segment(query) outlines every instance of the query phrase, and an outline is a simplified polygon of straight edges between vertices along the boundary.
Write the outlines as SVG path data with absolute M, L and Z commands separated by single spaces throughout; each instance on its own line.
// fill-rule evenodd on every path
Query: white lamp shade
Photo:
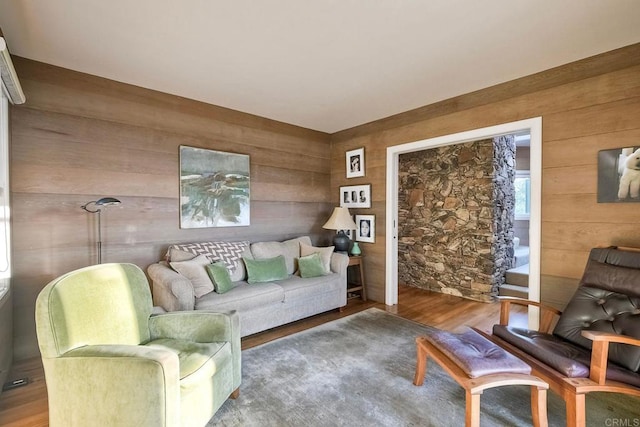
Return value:
M 350 214 L 348 208 L 342 207 L 335 207 L 333 212 L 331 216 L 327 222 L 323 226 L 324 229 L 339 230 L 355 230 L 357 227 Z

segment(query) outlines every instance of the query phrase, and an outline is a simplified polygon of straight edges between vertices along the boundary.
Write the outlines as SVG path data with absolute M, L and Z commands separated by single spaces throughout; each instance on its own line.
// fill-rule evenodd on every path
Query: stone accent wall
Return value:
M 400 177 L 399 200 L 399 254 L 398 258 L 399 280 L 408 285 L 482 301 L 492 301 L 497 294 L 499 286 L 504 282 L 504 273 L 513 263 L 513 243 L 515 156 L 515 143 L 512 135 L 498 138 L 453 145 L 400 155 L 399 164 Z

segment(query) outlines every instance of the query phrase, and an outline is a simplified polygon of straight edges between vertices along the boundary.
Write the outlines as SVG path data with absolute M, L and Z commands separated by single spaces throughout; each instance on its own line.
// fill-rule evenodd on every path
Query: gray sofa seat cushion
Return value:
M 283 288 L 275 283 L 266 283 L 250 284 L 244 282 L 238 282 L 234 288 L 223 294 L 218 294 L 214 292 L 207 294 L 200 298 L 196 299 L 195 310 L 236 310 L 241 313 L 246 310 L 251 310 L 261 306 L 284 301 L 285 296 Z
M 309 303 L 313 304 L 313 297 L 320 294 L 339 291 L 341 288 L 341 278 L 339 274 L 335 273 L 331 273 L 326 275 L 310 278 L 302 278 L 296 275 L 290 276 L 287 280 L 277 281 L 284 291 L 285 297 L 285 301 L 291 301 L 297 299 L 304 299 L 309 300 Z

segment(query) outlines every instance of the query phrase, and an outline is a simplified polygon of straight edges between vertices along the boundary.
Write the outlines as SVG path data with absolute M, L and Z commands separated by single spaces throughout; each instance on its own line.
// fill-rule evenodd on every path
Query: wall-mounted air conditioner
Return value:
M 0 36 L 0 73 L 3 93 L 4 91 L 12 105 L 13 104 L 21 104 L 25 102 L 25 96 L 23 92 L 15 70 L 13 66 L 6 42 L 4 38 Z

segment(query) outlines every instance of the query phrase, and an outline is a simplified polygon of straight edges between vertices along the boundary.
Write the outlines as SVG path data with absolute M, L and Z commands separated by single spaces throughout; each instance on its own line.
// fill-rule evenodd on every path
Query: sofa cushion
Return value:
M 640 268 L 631 268 L 599 262 L 594 259 L 589 259 L 578 289 L 560 317 L 553 333 L 577 345 L 590 349 L 592 345 L 591 341 L 581 335 L 582 330 L 592 330 L 630 336 L 636 338 L 640 338 L 640 293 L 638 283 L 640 283 Z M 610 344 L 608 359 L 613 361 L 633 371 L 640 371 L 640 348 L 618 343 Z M 633 259 L 637 263 L 640 256 L 637 253 L 635 258 L 627 261 L 634 265 Z
M 316 247 L 300 242 L 300 256 L 303 257 L 314 253 L 318 253 L 322 256 L 323 265 L 325 273 L 329 273 L 331 270 L 330 265 L 331 261 L 331 257 L 334 251 L 335 246 L 325 247 Z
M 218 262 L 205 266 L 206 270 L 214 285 L 214 291 L 220 294 L 224 293 L 233 288 L 233 284 L 226 266 L 222 262 Z
M 344 285 L 341 281 L 340 275 L 336 273 L 332 273 L 320 277 L 308 278 L 302 278 L 296 275 L 290 276 L 285 280 L 277 281 L 284 291 L 284 300 L 289 301 L 296 299 L 309 299 L 309 303 L 313 305 L 313 300 L 314 296 L 324 293 L 334 292 L 343 288 Z
M 185 261 L 174 261 L 169 263 L 172 268 L 190 281 L 193 287 L 194 295 L 198 298 L 214 290 L 214 286 L 207 272 L 205 267 L 210 264 L 209 258 L 204 255 L 199 255 L 192 259 Z
M 580 334 L 584 330 L 590 330 L 630 336 L 636 338 L 640 338 L 640 320 L 639 316 L 640 298 L 638 298 L 604 289 L 584 285 L 579 287 L 559 319 L 553 333 L 561 338 L 587 349 L 591 348 L 592 342 Z M 612 343 L 609 348 L 608 359 L 633 371 L 638 371 L 640 367 L 640 348 L 626 344 Z
M 220 241 L 218 242 L 205 242 L 195 243 L 175 244 L 169 247 L 167 254 L 167 261 L 182 261 L 186 260 L 189 254 L 198 255 L 202 254 L 207 256 L 211 262 L 223 262 L 227 267 L 230 273 L 231 281 L 245 280 L 246 276 L 246 272 L 244 264 L 241 259 L 249 250 L 250 243 L 247 241 L 226 242 Z
M 275 257 L 266 259 L 255 259 L 245 258 L 243 259 L 246 265 L 247 273 L 248 277 L 247 282 L 251 284 L 285 279 L 288 276 L 284 258 L 281 254 Z
M 591 357 L 591 352 L 551 334 L 546 334 L 525 329 L 499 325 L 494 325 L 493 334 L 499 337 L 568 377 L 575 378 L 585 378 L 589 376 L 589 369 Z M 629 370 L 610 361 L 607 365 L 606 377 L 610 380 L 631 384 L 640 388 L 640 374 Z
M 235 287 L 229 291 L 223 294 L 212 292 L 196 300 L 195 305 L 195 310 L 213 310 L 217 311 L 236 310 L 242 314 L 243 311 L 249 311 L 275 303 L 282 303 L 285 297 L 283 288 L 277 284 L 271 283 L 248 284 L 247 282 L 242 281 L 237 283 Z
M 447 356 L 471 378 L 477 378 L 485 375 L 509 373 L 531 374 L 531 367 L 524 362 L 495 344 L 472 329 L 467 327 L 463 332 L 453 333 L 438 329 L 429 330 L 424 337 Z
M 266 259 L 275 257 L 281 255 L 284 257 L 288 275 L 289 274 L 294 274 L 297 269 L 297 260 L 300 256 L 300 244 L 303 243 L 311 246 L 311 239 L 307 236 L 304 236 L 289 240 L 282 242 L 257 242 L 250 245 L 251 253 L 255 259 Z
M 305 256 L 301 256 L 298 260 L 298 265 L 301 278 L 309 278 L 323 276 L 328 273 L 325 268 L 322 258 L 319 252 L 315 252 L 310 255 Z

